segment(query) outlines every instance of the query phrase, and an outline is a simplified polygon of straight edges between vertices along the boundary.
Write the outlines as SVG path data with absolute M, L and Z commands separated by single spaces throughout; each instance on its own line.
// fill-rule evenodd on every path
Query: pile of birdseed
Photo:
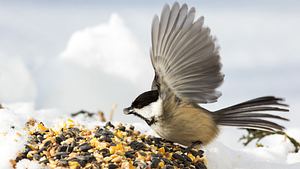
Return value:
M 85 168 L 106 168 L 110 169 L 121 168 L 127 169 L 140 168 L 164 168 L 168 169 L 177 168 L 187 168 L 206 169 L 204 163 L 203 150 L 188 149 L 163 139 L 143 134 L 133 128 L 135 126 L 125 126 L 121 124 L 115 126 L 108 121 L 104 127 L 97 127 L 92 130 L 90 130 L 81 125 L 75 124 L 70 118 L 63 126 L 57 129 L 51 128 L 47 128 L 42 122 L 30 121 L 27 123 L 28 129 L 29 137 L 23 150 L 17 156 L 15 160 L 11 160 L 14 165 L 21 160 L 26 159 L 35 161 L 50 168 L 68 168 L 72 169 Z

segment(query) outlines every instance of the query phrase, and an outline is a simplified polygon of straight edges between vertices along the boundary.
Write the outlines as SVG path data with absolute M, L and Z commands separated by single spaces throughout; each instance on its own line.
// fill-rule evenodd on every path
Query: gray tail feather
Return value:
M 237 104 L 217 111 L 212 114 L 217 124 L 227 126 L 234 126 L 244 128 L 251 128 L 270 131 L 283 130 L 284 127 L 274 122 L 267 120 L 268 119 L 275 119 L 279 120 L 290 121 L 288 119 L 280 116 L 270 114 L 264 112 L 272 111 L 276 111 L 289 112 L 288 105 L 280 102 L 285 100 L 281 98 L 277 98 L 273 96 L 264 96 L 266 97 L 261 97 Z

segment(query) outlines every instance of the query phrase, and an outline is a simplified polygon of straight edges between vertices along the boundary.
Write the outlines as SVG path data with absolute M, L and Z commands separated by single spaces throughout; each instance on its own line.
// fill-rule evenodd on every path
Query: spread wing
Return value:
M 176 1 L 170 10 L 169 4 L 164 6 L 160 19 L 156 15 L 153 20 L 152 25 L 152 46 L 150 51 L 151 59 L 155 72 L 154 80 L 152 86 L 152 90 L 158 89 L 161 96 L 165 97 L 166 91 L 171 92 L 181 99 L 185 99 L 192 102 L 199 103 L 203 103 L 216 102 L 221 93 L 215 90 L 220 86 L 223 81 L 223 74 L 220 72 L 221 68 L 220 57 L 218 52 L 218 48 L 215 43 L 215 39 L 210 34 L 210 29 L 203 26 L 204 18 L 201 17 L 194 21 L 195 13 L 195 9 L 193 8 L 188 9 L 186 4 L 180 6 Z

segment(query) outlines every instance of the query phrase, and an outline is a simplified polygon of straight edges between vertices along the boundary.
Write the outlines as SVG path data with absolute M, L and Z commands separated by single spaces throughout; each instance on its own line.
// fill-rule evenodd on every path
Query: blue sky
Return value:
M 75 111 L 80 109 L 95 110 L 101 109 L 107 112 L 115 102 L 118 106 L 118 112 L 115 119 L 138 120 L 120 114 L 122 108 L 128 105 L 141 92 L 149 89 L 153 74 L 148 54 L 150 43 L 150 25 L 154 14 L 159 14 L 164 3 L 173 1 L 89 1 L 78 0 L 71 1 L 0 1 L 0 102 L 34 102 L 37 108 L 56 108 L 66 111 Z M 300 69 L 300 50 L 299 46 L 300 34 L 300 6 L 299 1 L 234 1 L 230 0 L 222 1 L 191 1 L 184 1 L 190 6 L 196 7 L 197 15 L 204 15 L 206 25 L 212 29 L 212 33 L 217 37 L 221 52 L 225 81 L 220 90 L 224 93 L 218 103 L 205 106 L 213 110 L 253 98 L 265 95 L 273 95 L 285 97 L 291 107 L 291 112 L 287 115 L 294 120 L 286 125 L 299 126 L 299 117 L 300 83 L 299 75 Z M 121 71 L 114 71 L 109 68 L 120 66 Z M 119 39 L 114 36 L 115 32 L 119 32 Z M 124 47 L 122 44 L 133 44 Z M 104 48 L 105 44 L 113 44 Z M 89 43 L 83 43 L 84 38 Z M 112 45 L 120 42 L 120 45 Z

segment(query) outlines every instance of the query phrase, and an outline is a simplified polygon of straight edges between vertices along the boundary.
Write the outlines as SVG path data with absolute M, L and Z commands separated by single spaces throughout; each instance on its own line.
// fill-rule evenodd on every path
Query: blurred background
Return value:
M 135 97 L 144 91 L 149 90 L 153 76 L 153 72 L 149 57 L 150 39 L 150 27 L 154 14 L 160 14 L 162 8 L 165 3 L 173 4 L 171 0 L 155 0 L 151 1 L 141 0 L 118 1 L 82 0 L 62 1 L 50 0 L 4 1 L 0 0 L 0 102 L 5 103 L 28 102 L 34 103 L 36 109 L 54 108 L 66 112 L 73 112 L 83 109 L 90 111 L 101 110 L 108 113 L 116 103 L 117 109 L 113 120 L 131 122 L 142 121 L 136 117 L 122 115 L 123 107 L 129 106 Z M 213 35 L 217 37 L 220 46 L 225 80 L 220 90 L 223 94 L 218 103 L 202 105 L 210 110 L 214 110 L 260 96 L 271 95 L 284 97 L 292 110 L 285 115 L 292 121 L 283 125 L 290 127 L 300 127 L 300 77 L 300 1 L 292 0 L 268 0 L 238 1 L 226 0 L 213 2 L 208 0 L 182 0 L 178 1 L 196 7 L 197 16 L 204 16 L 206 25 L 210 27 Z

